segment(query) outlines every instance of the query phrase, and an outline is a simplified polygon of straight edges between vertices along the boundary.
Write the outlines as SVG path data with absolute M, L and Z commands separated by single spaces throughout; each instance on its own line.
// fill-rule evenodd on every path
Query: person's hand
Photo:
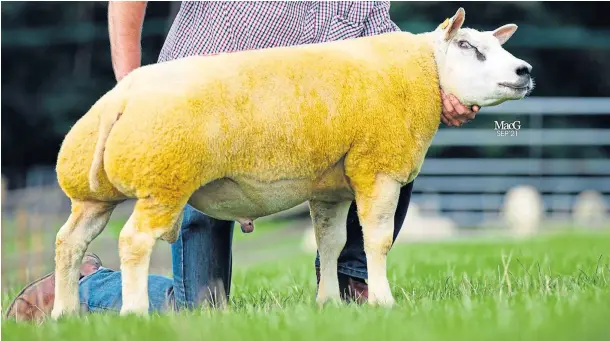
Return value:
M 476 114 L 480 109 L 480 107 L 475 105 L 471 108 L 469 108 L 460 103 L 458 99 L 454 96 L 450 94 L 446 94 L 442 89 L 441 92 L 442 103 L 443 109 L 441 115 L 441 121 L 446 125 L 451 127 L 452 126 L 460 127 L 463 124 L 475 118 Z

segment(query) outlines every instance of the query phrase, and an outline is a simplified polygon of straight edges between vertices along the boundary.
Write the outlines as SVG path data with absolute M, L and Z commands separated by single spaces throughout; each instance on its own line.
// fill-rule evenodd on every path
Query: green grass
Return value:
M 202 310 L 194 312 L 151 316 L 148 320 L 134 317 L 122 318 L 113 314 L 91 315 L 44 323 L 38 326 L 22 323 L 2 322 L 2 340 L 324 340 L 610 340 L 610 234 L 570 233 L 537 237 L 530 240 L 476 241 L 407 245 L 397 245 L 389 256 L 389 276 L 398 305 L 392 309 L 353 305 L 318 308 L 314 305 L 315 281 L 312 269 L 312 255 L 301 255 L 245 268 L 236 266 L 230 308 L 225 311 Z M 7 304 L 8 298 L 3 296 L 3 307 Z

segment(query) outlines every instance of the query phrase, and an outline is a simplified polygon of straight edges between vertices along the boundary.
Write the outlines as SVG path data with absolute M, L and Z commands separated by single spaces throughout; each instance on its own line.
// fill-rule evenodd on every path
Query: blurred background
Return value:
M 430 149 L 420 176 L 415 181 L 414 194 L 400 242 L 450 238 L 472 238 L 477 235 L 520 236 L 568 228 L 607 228 L 607 204 L 610 198 L 610 70 L 610 3 L 600 2 L 392 2 L 391 17 L 403 30 L 416 33 L 432 30 L 461 6 L 467 11 L 465 26 L 488 31 L 507 23 L 516 23 L 520 28 L 505 46 L 508 51 L 532 64 L 537 87 L 530 98 L 483 109 L 474 121 L 462 128 L 441 128 Z M 52 270 L 55 233 L 68 217 L 70 204 L 57 185 L 54 164 L 63 136 L 96 100 L 114 85 L 108 37 L 106 2 L 3 2 L 1 7 L 2 59 L 2 285 L 25 281 Z M 292 252 L 311 252 L 315 249 L 306 205 L 301 205 L 292 210 L 261 220 L 254 234 L 245 236 L 236 230 L 235 264 L 277 258 Z M 144 64 L 154 63 L 181 2 L 149 2 L 142 41 Z M 118 268 L 117 235 L 133 204 L 127 202 L 117 209 L 107 230 L 91 245 L 90 250 L 99 253 L 107 266 Z M 152 272 L 171 274 L 168 243 L 157 243 L 152 262 Z M 496 129 L 502 121 L 520 129 Z

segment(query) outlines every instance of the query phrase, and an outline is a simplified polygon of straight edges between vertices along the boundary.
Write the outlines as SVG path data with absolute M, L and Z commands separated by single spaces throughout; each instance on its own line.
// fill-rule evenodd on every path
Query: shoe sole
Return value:
M 7 311 L 5 314 L 5 319 L 9 319 L 9 316 L 15 304 L 18 300 L 22 299 L 21 297 L 26 290 L 39 283 L 48 278 L 54 274 L 54 272 L 52 272 L 31 283 L 24 287 L 15 297 L 7 309 Z
M 15 304 L 20 298 L 26 290 L 39 283 L 53 275 L 55 273 L 54 271 L 50 273 L 29 284 L 22 289 L 15 297 L 12 301 L 7 309 L 7 311 L 4 315 L 5 319 L 9 319 L 9 315 L 12 310 L 13 309 Z M 85 255 L 85 257 L 89 256 L 95 258 L 95 259 L 101 268 L 102 264 L 101 259 L 95 254 L 93 253 L 89 253 Z

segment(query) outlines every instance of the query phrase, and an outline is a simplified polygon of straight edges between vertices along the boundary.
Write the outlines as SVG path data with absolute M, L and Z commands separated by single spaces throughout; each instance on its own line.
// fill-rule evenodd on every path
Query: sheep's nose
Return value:
M 528 64 L 526 64 L 519 66 L 516 70 L 516 74 L 519 76 L 529 76 L 531 72 L 532 67 Z

